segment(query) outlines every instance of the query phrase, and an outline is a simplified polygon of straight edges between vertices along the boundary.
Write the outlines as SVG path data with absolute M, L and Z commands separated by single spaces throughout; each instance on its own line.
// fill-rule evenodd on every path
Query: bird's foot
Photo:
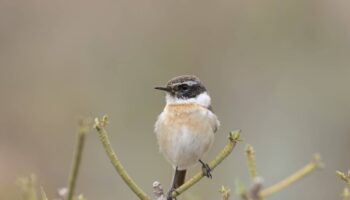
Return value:
M 176 196 L 174 199 L 172 196 L 173 191 L 174 192 L 178 194 L 179 194 L 173 186 L 168 192 L 167 195 L 167 200 L 176 200 Z
M 199 160 L 199 161 L 202 165 L 202 169 L 203 175 L 211 179 L 212 178 L 211 171 L 212 171 L 207 163 L 202 162 L 204 161 Z

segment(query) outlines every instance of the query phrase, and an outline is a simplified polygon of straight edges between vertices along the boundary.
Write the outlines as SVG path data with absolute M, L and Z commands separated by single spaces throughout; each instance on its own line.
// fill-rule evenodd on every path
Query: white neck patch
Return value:
M 195 103 L 207 108 L 209 107 L 211 103 L 211 99 L 207 92 L 204 92 L 198 95 L 198 96 L 194 98 L 184 99 L 179 99 L 181 98 L 174 97 L 168 94 L 166 94 L 166 103 L 167 105 L 172 104 L 184 104 Z

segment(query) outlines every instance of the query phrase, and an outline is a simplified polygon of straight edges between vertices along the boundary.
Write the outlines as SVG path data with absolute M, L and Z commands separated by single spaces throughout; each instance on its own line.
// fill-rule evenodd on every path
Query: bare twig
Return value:
M 350 170 L 346 173 L 344 173 L 340 171 L 336 171 L 336 175 L 344 181 L 348 186 L 349 188 L 350 186 Z
M 247 144 L 245 150 L 247 159 L 247 163 L 250 175 L 253 181 L 258 175 L 256 161 L 255 153 L 254 149 L 251 145 Z
M 291 175 L 278 183 L 274 185 L 262 190 L 260 194 L 261 197 L 263 198 L 267 197 L 284 189 L 306 176 L 317 169 L 321 168 L 323 165 L 321 161 L 321 159 L 319 155 L 315 155 L 312 161 L 301 169 Z
M 48 199 L 43 187 L 41 185 L 40 189 L 41 195 L 41 199 L 44 200 L 48 200 Z
M 231 189 L 230 191 L 230 189 L 225 187 L 226 186 L 222 186 L 219 191 L 220 192 L 222 196 L 222 200 L 229 200 L 230 196 Z
M 216 156 L 214 160 L 212 160 L 209 164 L 210 169 L 214 169 L 217 166 L 231 153 L 235 146 L 238 141 L 240 141 L 240 135 L 241 131 L 239 130 L 232 132 L 229 135 L 229 142 L 220 153 Z M 204 176 L 202 172 L 199 172 L 191 178 L 178 188 L 172 193 L 172 197 L 174 198 L 176 197 L 191 187 L 203 178 L 203 176 Z
M 342 194 L 341 195 L 342 199 L 345 200 L 349 200 L 350 198 L 350 193 L 349 188 L 345 187 L 343 190 Z
M 140 199 L 145 200 L 151 200 L 151 199 L 136 183 L 130 176 L 126 171 L 115 153 L 110 143 L 108 136 L 108 134 L 105 128 L 108 122 L 108 118 L 109 117 L 105 116 L 101 119 L 96 118 L 94 126 L 98 133 L 100 140 L 101 141 L 106 152 L 112 164 L 113 165 L 117 172 L 128 186 Z
M 136 183 L 129 175 L 124 168 L 111 146 L 108 136 L 108 134 L 105 128 L 108 123 L 108 119 L 106 115 L 101 119 L 96 118 L 94 126 L 98 133 L 99 137 L 110 160 L 117 172 L 128 186 L 140 199 L 145 200 L 149 200 L 151 199 Z M 229 142 L 224 148 L 216 157 L 216 158 L 209 163 L 209 168 L 213 169 L 223 161 L 232 151 L 236 144 L 240 139 L 240 131 L 236 131 L 229 134 Z M 172 197 L 174 198 L 182 193 L 198 182 L 203 177 L 203 173 L 199 172 L 181 186 L 177 190 L 172 193 Z
M 78 195 L 77 200 L 86 200 L 85 196 L 83 194 L 79 194 L 81 195 Z
M 349 191 L 350 185 L 350 169 L 347 173 L 339 171 L 336 171 L 336 175 L 346 183 L 347 185 L 343 190 L 341 196 L 343 200 L 350 200 L 350 189 Z
M 87 126 L 89 120 L 87 119 L 80 119 L 79 122 L 78 133 L 76 147 L 74 154 L 71 171 L 69 177 L 68 193 L 67 200 L 72 200 L 75 191 L 76 183 L 77 179 L 83 151 L 85 140 L 86 133 L 89 131 L 88 124 Z
M 22 177 L 18 178 L 17 183 L 21 190 L 21 199 L 24 200 L 37 200 L 37 193 L 36 189 L 37 185 L 37 180 L 35 175 L 33 174 L 29 175 L 31 176 L 26 177 Z
M 258 177 L 257 167 L 256 160 L 255 151 L 252 145 L 248 144 L 247 143 L 245 151 L 247 159 L 247 163 L 250 176 L 253 182 L 253 183 L 250 189 L 246 195 L 244 195 L 242 196 L 251 200 L 264 200 L 264 198 L 260 196 L 260 192 L 263 188 L 263 184 L 262 186 L 263 181 L 262 177 Z

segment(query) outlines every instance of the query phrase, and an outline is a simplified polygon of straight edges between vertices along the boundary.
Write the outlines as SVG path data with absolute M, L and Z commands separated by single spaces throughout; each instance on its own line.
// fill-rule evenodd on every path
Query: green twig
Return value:
M 37 200 L 37 193 L 36 189 L 37 185 L 37 180 L 35 175 L 33 174 L 29 175 L 31 176 L 26 177 L 22 177 L 18 178 L 17 183 L 21 190 L 21 199 L 24 200 Z
M 232 151 L 238 141 L 240 141 L 240 135 L 241 131 L 239 130 L 237 131 L 231 132 L 229 135 L 229 142 L 220 153 L 216 156 L 214 160 L 212 160 L 209 164 L 210 169 L 213 169 L 221 163 Z M 199 172 L 190 179 L 187 181 L 173 192 L 172 195 L 173 198 L 177 197 L 179 195 L 191 187 L 203 178 L 203 176 L 204 176 L 202 172 Z
M 308 164 L 288 177 L 272 186 L 271 186 L 268 188 L 264 189 L 260 192 L 260 196 L 263 198 L 267 197 L 284 189 L 301 179 L 314 171 L 319 168 L 323 167 L 320 156 L 319 155 L 315 155 L 313 160 Z
M 341 195 L 343 200 L 350 200 L 350 188 L 349 190 L 350 186 L 350 169 L 347 173 L 339 171 L 336 171 L 336 175 L 341 179 L 347 184 L 347 187 L 344 188 L 342 193 Z
M 72 163 L 71 171 L 69 177 L 68 195 L 67 200 L 72 200 L 75 191 L 76 183 L 77 179 L 83 151 L 86 133 L 88 132 L 88 120 L 84 120 L 83 119 L 79 120 L 79 127 L 76 146 Z
M 342 194 L 341 195 L 342 199 L 345 200 L 349 200 L 350 198 L 350 192 L 348 187 L 345 187 L 343 190 Z
M 253 181 L 258 175 L 257 170 L 257 169 L 255 153 L 254 149 L 251 145 L 247 144 L 246 146 L 245 153 L 246 151 L 247 163 L 250 175 Z
M 44 200 L 48 200 L 48 199 L 43 187 L 42 186 L 40 187 L 41 199 Z
M 340 171 L 336 171 L 336 175 L 340 178 L 346 183 L 349 188 L 350 188 L 350 170 L 346 173 Z
M 107 130 L 106 132 L 105 128 L 108 122 L 107 116 L 105 116 L 101 119 L 96 118 L 95 120 L 95 124 L 94 126 L 98 133 L 100 141 L 101 141 L 106 152 L 112 164 L 118 173 L 124 181 L 129 187 L 140 199 L 145 200 L 151 200 L 151 199 L 136 183 L 129 175 L 126 171 L 112 148 L 109 140 Z
M 132 191 L 142 200 L 152 200 L 136 183 L 128 174 L 119 160 L 112 147 L 109 140 L 107 132 L 105 128 L 108 123 L 108 118 L 109 117 L 105 116 L 101 119 L 97 118 L 95 120 L 94 128 L 98 131 L 99 138 L 102 143 L 105 150 L 112 164 L 117 172 Z M 240 139 L 240 131 L 236 131 L 229 134 L 229 142 L 224 148 L 216 157 L 216 158 L 209 163 L 209 168 L 213 169 L 223 161 L 232 151 L 236 144 Z M 203 177 L 203 173 L 199 172 L 181 186 L 177 190 L 172 193 L 173 198 L 174 198 L 188 189 L 196 183 Z
M 231 191 L 230 189 L 225 187 L 226 186 L 222 186 L 219 191 L 220 192 L 222 196 L 222 200 L 229 200 Z

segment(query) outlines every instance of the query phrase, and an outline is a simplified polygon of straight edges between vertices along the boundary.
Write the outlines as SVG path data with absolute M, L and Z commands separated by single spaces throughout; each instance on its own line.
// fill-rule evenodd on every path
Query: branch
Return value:
M 258 176 L 257 169 L 255 153 L 254 148 L 253 149 L 252 145 L 247 144 L 245 150 L 247 159 L 247 163 L 250 175 L 253 180 Z
M 350 190 L 349 192 L 350 184 L 350 169 L 347 173 L 339 171 L 336 171 L 336 175 L 341 179 L 347 184 L 347 187 L 344 188 L 342 193 L 341 196 L 343 200 L 350 200 Z
M 71 171 L 69 177 L 68 195 L 67 200 L 72 200 L 75 191 L 76 183 L 77 179 L 83 151 L 85 140 L 86 133 L 89 131 L 88 126 L 88 119 L 80 119 L 78 125 L 79 123 L 78 132 L 78 137 L 74 154 Z
M 37 180 L 35 175 L 33 174 L 29 175 L 31 176 L 25 177 L 19 177 L 17 181 L 17 185 L 20 187 L 21 191 L 21 199 L 26 200 L 38 200 L 36 188 L 37 184 Z
M 301 179 L 317 169 L 322 168 L 323 164 L 322 165 L 321 159 L 319 155 L 315 155 L 313 160 L 308 164 L 301 169 L 297 171 L 288 177 L 276 184 L 268 188 L 262 190 L 260 194 L 261 197 L 263 198 L 267 197 L 284 189 Z
M 342 194 L 341 195 L 342 199 L 345 200 L 349 200 L 350 198 L 350 193 L 349 188 L 345 187 L 343 190 Z
M 231 191 L 230 189 L 225 187 L 226 186 L 222 186 L 219 191 L 220 192 L 222 196 L 222 200 L 229 200 Z
M 230 132 L 229 137 L 229 142 L 220 153 L 216 156 L 214 160 L 212 160 L 209 164 L 210 169 L 212 169 L 212 170 L 222 162 L 232 151 L 238 141 L 240 141 L 240 135 L 241 131 L 239 129 L 238 131 Z M 202 172 L 199 172 L 191 178 L 178 188 L 172 193 L 172 197 L 174 198 L 178 196 L 185 191 L 201 180 L 203 177 L 204 176 Z
M 105 128 L 108 123 L 108 119 L 107 116 L 105 116 L 101 119 L 96 118 L 95 121 L 94 127 L 97 131 L 99 136 L 100 141 L 101 141 L 106 152 L 112 164 L 117 172 L 128 186 L 140 199 L 145 200 L 151 200 L 151 199 L 136 183 L 128 174 L 119 160 L 112 147 L 109 140 L 107 130 L 106 132 Z
M 136 183 L 129 175 L 126 171 L 116 155 L 111 145 L 109 140 L 107 130 L 106 132 L 105 128 L 108 123 L 108 119 L 106 115 L 101 119 L 96 118 L 94 126 L 98 133 L 99 137 L 108 156 L 112 164 L 117 172 L 128 186 L 140 199 L 145 200 L 152 200 Z M 232 151 L 236 144 L 240 139 L 240 131 L 236 131 L 229 134 L 229 142 L 224 148 L 216 157 L 216 158 L 209 163 L 209 168 L 213 169 L 223 161 Z M 172 197 L 174 198 L 182 193 L 198 182 L 203 177 L 203 173 L 199 172 L 186 182 L 180 187 L 172 193 Z
M 350 169 L 347 173 L 347 174 L 340 171 L 336 171 L 336 175 L 344 181 L 348 186 L 349 188 L 350 186 Z
M 263 187 L 263 181 L 262 177 L 258 177 L 257 167 L 256 160 L 255 151 L 252 145 L 248 144 L 247 143 L 245 151 L 247 159 L 247 163 L 250 176 L 253 182 L 253 184 L 250 189 L 249 188 L 248 194 L 240 195 L 242 196 L 252 200 L 264 200 L 264 198 L 260 196 L 260 193 Z
M 41 199 L 44 200 L 48 200 L 48 199 L 43 187 L 41 185 L 40 189 L 41 195 Z

